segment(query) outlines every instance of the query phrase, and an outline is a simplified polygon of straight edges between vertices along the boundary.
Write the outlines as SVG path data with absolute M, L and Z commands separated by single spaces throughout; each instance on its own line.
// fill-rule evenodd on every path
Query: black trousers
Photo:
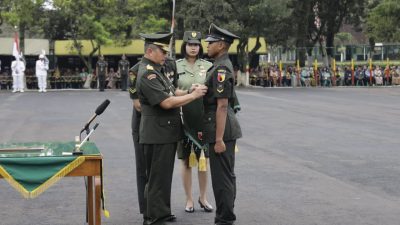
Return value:
M 135 109 L 133 109 L 132 118 L 132 135 L 134 146 L 135 152 L 136 174 L 137 192 L 138 196 L 139 208 L 141 214 L 143 214 L 145 205 L 144 198 L 144 193 L 146 182 L 147 184 L 146 171 L 144 154 L 143 145 L 139 143 L 139 134 L 140 118 L 140 113 L 135 111 Z
M 128 74 L 126 74 L 122 73 L 121 76 L 121 90 L 125 91 L 127 90 L 128 82 Z
M 105 85 L 105 74 L 100 74 L 98 75 L 99 83 L 99 89 L 100 91 L 104 91 Z
M 164 224 L 164 220 L 171 215 L 171 188 L 177 143 L 172 143 L 170 144 L 143 144 L 146 167 L 147 181 L 145 188 L 145 206 L 144 217 L 145 219 L 144 224 L 149 225 Z
M 215 224 L 222 225 L 230 225 L 235 223 L 236 217 L 234 210 L 234 204 L 236 197 L 236 177 L 234 172 L 235 160 L 235 150 L 236 140 L 233 141 L 225 142 L 226 147 L 226 151 L 220 154 L 215 153 L 214 147 L 215 143 L 210 143 L 209 147 L 210 163 L 213 190 L 216 204 L 216 209 Z

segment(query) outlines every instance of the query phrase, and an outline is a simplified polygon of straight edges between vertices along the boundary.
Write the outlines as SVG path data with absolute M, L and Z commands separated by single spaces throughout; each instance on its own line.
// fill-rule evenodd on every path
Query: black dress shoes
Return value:
M 205 203 L 207 204 L 203 204 L 200 200 L 200 197 L 198 201 L 198 202 L 201 208 L 203 208 L 205 212 L 211 212 L 213 211 L 213 207 L 209 204 Z
M 177 217 L 174 215 L 170 215 L 166 217 L 165 216 L 164 221 L 170 222 L 172 222 L 176 221 Z

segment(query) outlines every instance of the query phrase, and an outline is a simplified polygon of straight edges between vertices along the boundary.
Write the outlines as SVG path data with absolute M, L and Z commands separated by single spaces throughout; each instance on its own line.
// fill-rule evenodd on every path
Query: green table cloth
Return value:
M 75 142 L 33 142 L 29 143 L 10 143 L 0 144 L 0 175 L 12 186 L 17 190 L 26 198 L 34 198 L 41 194 L 48 188 L 80 165 L 85 161 L 85 156 L 100 155 L 99 151 L 95 144 L 90 142 L 85 143 L 81 148 L 83 155 L 77 156 L 71 155 L 75 146 Z

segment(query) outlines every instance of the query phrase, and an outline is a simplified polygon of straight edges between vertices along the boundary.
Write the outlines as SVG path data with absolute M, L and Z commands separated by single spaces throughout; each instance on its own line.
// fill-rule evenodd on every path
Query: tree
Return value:
M 91 63 L 93 55 L 99 51 L 101 45 L 111 44 L 111 35 L 107 26 L 111 23 L 107 21 L 111 16 L 111 10 L 113 8 L 114 1 L 110 1 L 78 0 L 74 1 L 54 0 L 53 4 L 54 8 L 54 13 L 64 18 L 65 22 L 67 23 L 70 31 L 65 35 L 73 41 L 73 43 L 71 47 L 77 51 L 79 56 L 84 63 L 90 73 L 92 69 Z M 92 48 L 87 59 L 83 54 L 83 49 L 82 40 L 89 40 Z
M 311 57 L 312 49 L 316 43 L 319 43 L 324 56 L 333 57 L 334 55 L 334 38 L 344 23 L 356 25 L 356 27 L 360 26 L 365 9 L 368 0 L 339 0 L 335 1 L 327 0 L 291 0 L 291 8 L 293 8 L 293 17 L 296 31 L 296 47 L 301 48 L 305 47 L 308 51 L 307 55 Z M 305 50 L 300 49 L 299 57 L 302 67 L 305 63 Z
M 209 0 L 182 0 L 178 5 L 177 17 L 178 21 L 178 32 L 181 36 L 184 30 L 199 30 L 207 34 L 210 23 L 214 23 L 229 30 L 241 37 L 238 46 L 238 57 L 240 68 L 243 72 L 250 60 L 261 46 L 260 37 L 264 37 L 271 38 L 273 44 L 281 39 L 279 21 L 285 17 L 290 15 L 287 10 L 286 5 L 287 0 L 280 1 L 266 0 L 231 0 L 227 1 Z M 248 52 L 248 37 L 257 37 L 257 43 L 255 47 Z
M 158 15 L 166 14 L 168 4 L 167 0 L 156 1 L 152 2 L 148 1 L 132 0 L 76 0 L 72 1 L 58 0 L 53 0 L 54 9 L 48 13 L 48 19 L 45 26 L 48 30 L 48 35 L 52 38 L 70 39 L 74 42 L 71 48 L 75 49 L 89 71 L 92 70 L 91 62 L 95 54 L 101 54 L 101 46 L 113 44 L 123 46 L 129 44 L 132 38 L 137 38 L 140 32 L 152 32 L 164 30 L 168 27 L 168 21 Z M 91 50 L 88 56 L 83 55 L 83 40 L 88 40 L 91 45 Z
M 400 13 L 399 15 L 400 7 L 400 0 L 385 0 L 381 2 L 376 6 L 372 9 L 368 15 L 366 24 L 367 26 L 367 33 L 369 37 L 375 40 L 379 40 L 379 42 L 400 42 L 400 26 L 398 22 L 400 19 Z
M 324 0 L 320 1 L 319 14 L 322 23 L 327 24 L 324 27 L 323 33 L 326 38 L 326 42 L 327 54 L 328 57 L 334 57 L 334 42 L 335 36 L 340 30 L 344 22 L 358 26 L 361 24 L 361 19 L 364 13 L 367 1 L 368 0 L 342 0 L 334 1 Z
M 282 21 L 285 21 L 290 15 L 290 11 L 287 7 L 288 0 L 275 1 L 267 0 L 252 0 L 248 2 L 248 7 L 243 7 L 247 1 L 237 1 L 233 8 L 239 14 L 238 19 L 240 27 L 240 31 L 243 37 L 240 39 L 238 47 L 238 54 L 244 66 L 249 64 L 249 61 L 255 57 L 257 51 L 261 46 L 260 37 L 264 37 L 269 46 L 284 45 L 288 39 L 288 29 Z M 249 37 L 256 37 L 256 46 L 248 52 L 247 51 Z
M 292 9 L 292 15 L 288 21 L 292 30 L 295 41 L 295 45 L 297 49 L 297 58 L 300 62 L 300 66 L 304 67 L 307 56 L 312 56 L 312 49 L 319 40 L 321 35 L 321 31 L 319 22 L 315 15 L 314 8 L 316 1 L 314 0 L 303 0 L 305 1 L 297 0 L 292 0 L 288 5 L 289 8 Z
M 27 31 L 36 32 L 40 21 L 36 18 L 40 18 L 43 13 L 45 0 L 38 0 L 34 1 L 30 0 L 3 0 L 0 4 L 1 9 L 0 13 L 5 22 L 9 24 L 18 28 L 20 40 L 20 48 L 23 53 L 24 51 L 24 43 L 25 35 Z

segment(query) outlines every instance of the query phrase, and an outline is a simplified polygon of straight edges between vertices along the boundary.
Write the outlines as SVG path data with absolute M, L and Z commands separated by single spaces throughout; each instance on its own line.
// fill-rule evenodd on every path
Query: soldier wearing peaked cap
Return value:
M 129 71 L 129 91 L 130 97 L 133 102 L 132 118 L 131 122 L 132 134 L 135 152 L 136 174 L 136 179 L 138 196 L 139 210 L 142 215 L 144 212 L 144 195 L 145 185 L 147 181 L 146 174 L 145 160 L 144 159 L 143 145 L 139 143 L 139 130 L 141 118 L 141 108 L 138 97 L 136 89 L 136 84 L 137 76 L 140 64 L 140 62 L 132 67 Z
M 192 193 L 192 167 L 198 169 L 199 185 L 200 195 L 198 201 L 201 207 L 207 212 L 212 212 L 213 208 L 208 202 L 206 197 L 207 181 L 207 165 L 208 151 L 204 148 L 204 144 L 202 140 L 202 121 L 198 119 L 203 117 L 203 104 L 202 99 L 198 99 L 182 107 L 184 122 L 184 137 L 183 142 L 178 145 L 178 158 L 182 160 L 182 177 L 186 198 L 185 212 L 191 213 L 195 211 Z M 183 38 L 183 43 L 181 47 L 181 54 L 184 58 L 176 61 L 179 76 L 178 87 L 184 90 L 189 90 L 193 84 L 204 84 L 207 70 L 212 66 L 212 63 L 202 59 L 203 51 L 201 44 L 201 33 L 194 31 L 185 31 Z
M 104 56 L 102 54 L 99 58 L 98 62 L 96 64 L 96 74 L 98 78 L 99 86 L 99 91 L 104 91 L 105 87 L 105 79 L 108 75 L 108 63 L 104 60 Z
M 125 54 L 123 54 L 121 59 L 118 63 L 118 73 L 120 74 L 121 80 L 121 89 L 122 91 L 126 91 L 127 87 L 128 79 L 128 72 L 130 64 L 128 60 L 127 59 Z
M 236 196 L 236 178 L 234 170 L 235 160 L 235 150 L 236 140 L 242 136 L 240 125 L 236 117 L 234 108 L 236 97 L 234 86 L 233 66 L 228 56 L 228 51 L 234 40 L 239 37 L 226 30 L 215 25 L 211 24 L 208 36 L 205 41 L 208 42 L 208 56 L 215 59 L 213 66 L 208 70 L 205 84 L 209 88 L 203 99 L 205 113 L 203 118 L 204 126 L 203 136 L 205 142 L 209 144 L 210 163 L 212 179 L 212 184 L 217 208 L 216 209 L 215 224 L 221 225 L 230 224 L 234 224 L 236 217 L 234 210 L 234 204 Z
M 145 187 L 144 200 L 145 204 L 144 209 L 144 224 L 162 224 L 175 218 L 171 213 L 170 201 L 172 177 L 177 143 L 182 138 L 181 121 L 179 107 L 203 96 L 207 89 L 203 84 L 191 89 L 191 93 L 177 89 L 173 85 L 164 73 L 162 68 L 166 61 L 166 54 L 169 50 L 168 44 L 172 34 L 140 34 L 145 41 L 145 54 L 140 63 L 139 68 L 136 88 L 141 107 L 141 121 L 139 131 L 139 143 L 143 145 L 144 157 L 146 168 L 147 182 Z

